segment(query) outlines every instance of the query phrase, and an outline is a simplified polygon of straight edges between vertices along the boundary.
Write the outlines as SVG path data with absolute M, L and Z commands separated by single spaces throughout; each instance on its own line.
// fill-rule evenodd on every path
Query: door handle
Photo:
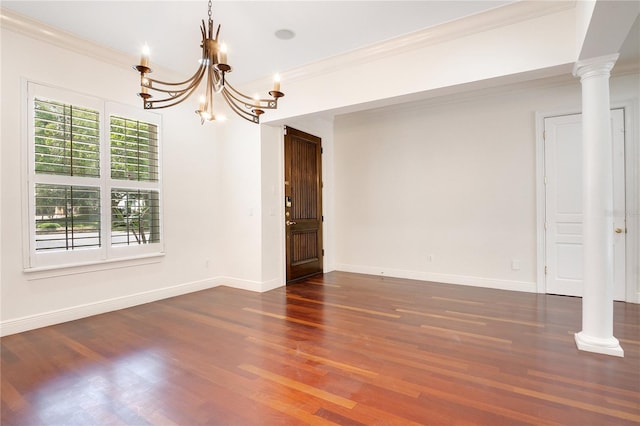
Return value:
M 287 220 L 286 223 L 287 226 L 292 225 L 294 225 L 298 223 L 294 221 L 291 221 Z
M 618 227 L 616 228 L 615 229 L 615 233 L 619 233 L 618 234 L 623 232 L 623 229 Z

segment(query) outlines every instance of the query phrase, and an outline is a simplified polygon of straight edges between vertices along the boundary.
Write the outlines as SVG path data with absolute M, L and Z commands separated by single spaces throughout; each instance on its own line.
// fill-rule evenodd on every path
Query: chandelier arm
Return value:
M 158 100 L 151 101 L 149 100 L 145 101 L 144 109 L 161 109 L 171 107 L 179 104 L 186 100 L 189 96 L 179 98 L 166 98 Z M 178 99 L 172 103 L 163 104 L 166 102 L 174 100 L 174 99 Z M 156 107 L 156 103 L 161 104 Z
M 259 116 L 239 107 L 236 103 L 236 100 L 225 87 L 221 92 L 226 102 L 233 111 L 238 115 L 248 121 L 255 123 L 259 123 Z
M 232 96 L 237 101 L 245 104 L 249 107 L 253 105 L 253 104 L 256 100 L 240 92 L 236 89 L 227 81 L 226 80 L 224 85 L 226 89 L 230 92 L 230 96 Z
M 151 102 L 163 102 L 168 100 L 177 98 L 181 97 L 195 87 L 198 87 L 205 71 L 201 68 L 196 75 L 194 75 L 191 79 L 187 81 L 189 85 L 183 88 L 176 89 L 170 88 L 148 86 L 148 90 L 161 93 L 167 93 L 171 97 Z
M 178 86 L 187 84 L 192 83 L 195 79 L 199 80 L 203 77 L 197 77 L 203 75 L 207 66 L 201 65 L 193 75 L 188 79 L 184 81 L 175 83 L 163 81 L 151 78 L 147 76 L 146 77 L 149 81 L 149 82 L 167 86 Z M 151 87 L 150 88 L 155 90 L 155 88 Z
M 199 84 L 194 84 L 189 87 L 179 94 L 181 95 L 171 96 L 167 98 L 155 100 L 146 100 L 144 104 L 146 109 L 157 109 L 170 107 L 181 103 L 190 97 L 193 93 L 199 86 Z M 175 102 L 164 104 L 164 103 L 175 100 Z M 155 106 L 153 105 L 157 103 L 161 105 Z
M 182 96 L 187 92 L 193 88 L 193 86 L 188 86 L 188 87 L 181 89 L 167 89 L 153 88 L 152 90 L 155 92 L 160 93 L 167 94 L 172 98 L 177 98 Z
M 173 94 L 172 97 L 178 97 L 180 96 L 191 89 L 195 86 L 197 87 L 199 85 L 200 81 L 195 80 L 192 84 L 183 88 L 172 88 L 152 87 L 148 89 L 155 91 L 154 92 Z
M 225 96 L 226 102 L 232 104 L 238 109 L 244 112 L 246 110 L 251 110 L 251 108 L 258 107 L 254 104 L 258 101 L 249 98 L 252 102 L 252 104 L 242 99 L 240 99 L 227 89 L 226 85 L 222 91 Z
M 229 90 L 229 96 L 236 100 L 238 102 L 244 104 L 246 108 L 258 107 L 262 109 L 277 109 L 277 99 L 258 99 L 252 98 L 240 92 L 227 82 L 225 82 L 224 87 L 231 90 Z M 255 105 L 257 101 L 258 105 Z

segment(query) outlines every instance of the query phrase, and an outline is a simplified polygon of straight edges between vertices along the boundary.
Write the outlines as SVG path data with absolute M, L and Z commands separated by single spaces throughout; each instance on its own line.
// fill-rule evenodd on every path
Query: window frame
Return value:
M 26 92 L 23 120 L 24 138 L 26 184 L 23 193 L 23 233 L 25 240 L 23 246 L 24 270 L 27 272 L 113 262 L 164 255 L 164 236 L 163 225 L 164 219 L 162 185 L 162 124 L 161 115 L 120 103 L 24 79 L 24 88 Z M 100 150 L 100 172 L 98 177 L 72 176 L 36 173 L 35 134 L 35 112 L 34 103 L 36 98 L 46 99 L 76 106 L 94 109 L 99 112 Z M 100 193 L 100 235 L 101 243 L 100 247 L 66 250 L 36 251 L 36 209 L 35 190 L 36 184 L 48 184 L 99 187 Z M 157 126 L 157 157 L 158 181 L 135 181 L 111 178 L 111 133 L 110 128 L 111 116 L 117 116 L 149 123 Z M 112 221 L 111 192 L 113 188 L 119 188 L 157 192 L 159 200 L 159 241 L 154 243 L 113 246 L 111 231 Z

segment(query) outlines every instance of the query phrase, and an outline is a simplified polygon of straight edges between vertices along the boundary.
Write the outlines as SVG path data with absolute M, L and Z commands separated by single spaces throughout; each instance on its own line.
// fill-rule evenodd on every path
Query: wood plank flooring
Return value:
M 581 299 L 504 291 L 335 272 L 262 294 L 221 287 L 106 314 L 1 338 L 1 425 L 332 425 L 640 425 L 640 305 L 615 303 L 614 333 L 626 351 L 624 359 L 577 351 L 572 334 L 581 329 Z

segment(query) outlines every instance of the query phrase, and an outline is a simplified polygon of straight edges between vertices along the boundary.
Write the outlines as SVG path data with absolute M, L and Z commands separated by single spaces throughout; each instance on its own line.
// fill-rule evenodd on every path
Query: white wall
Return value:
M 335 122 L 335 154 L 336 268 L 341 270 L 536 292 L 536 145 L 535 112 L 578 112 L 580 108 L 580 86 L 577 80 L 561 85 L 540 84 L 532 88 L 504 88 L 401 106 L 376 112 L 360 113 L 338 117 Z M 638 99 L 638 74 L 611 80 L 612 102 Z M 513 260 L 519 261 L 519 270 L 512 270 Z
M 286 278 L 284 235 L 285 231 L 284 224 L 283 192 L 284 188 L 284 136 L 282 126 L 261 126 L 261 142 L 262 164 L 261 176 L 262 196 L 262 207 L 263 211 L 261 240 L 262 248 L 262 271 L 263 289 L 267 290 L 285 284 Z
M 360 105 L 364 108 L 389 100 L 397 104 L 397 98 L 474 83 L 490 84 L 491 80 L 499 77 L 525 78 L 532 72 L 550 75 L 568 71 L 576 58 L 576 21 L 574 8 L 567 9 L 566 3 L 554 2 L 517 2 L 493 13 L 482 14 L 449 23 L 352 52 L 283 74 L 282 88 L 288 95 L 279 102 L 278 110 L 269 113 L 265 119 L 276 121 L 284 118 Z M 505 22 L 516 22 L 509 25 Z
M 226 282 L 238 287 L 254 290 L 260 290 L 262 280 L 261 239 L 262 220 L 261 191 L 261 153 L 260 128 L 241 119 L 230 116 L 230 120 L 222 123 L 219 130 L 221 139 L 219 143 L 221 161 L 216 179 L 222 186 L 219 199 L 215 201 L 220 220 L 217 232 L 213 237 L 214 243 L 219 246 L 217 256 L 221 263 L 221 273 Z
M 24 79 L 69 89 L 90 95 L 141 107 L 137 92 L 138 77 L 130 67 L 113 65 L 21 35 L 2 27 L 1 189 L 2 205 L 1 240 L 1 309 L 2 333 L 9 333 L 53 323 L 215 285 L 222 269 L 215 243 L 221 221 L 219 167 L 223 162 L 219 155 L 224 148 L 219 140 L 214 126 L 201 126 L 193 112 L 193 105 L 175 108 L 163 114 L 163 182 L 165 255 L 152 263 L 122 262 L 100 271 L 87 267 L 37 273 L 24 273 L 22 264 L 23 242 L 21 224 L 29 222 L 22 212 L 22 188 L 25 177 L 22 172 L 25 160 L 21 155 L 22 146 L 26 143 L 21 125 L 21 114 L 24 98 L 21 87 Z

